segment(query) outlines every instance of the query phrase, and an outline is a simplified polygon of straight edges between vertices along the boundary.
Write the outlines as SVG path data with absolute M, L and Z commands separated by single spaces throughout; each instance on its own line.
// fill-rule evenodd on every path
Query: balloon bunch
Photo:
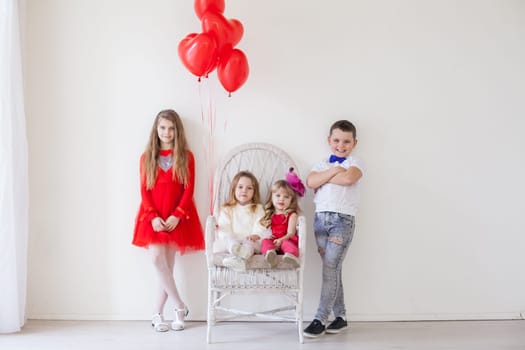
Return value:
M 225 5 L 225 0 L 195 0 L 194 7 L 197 16 L 201 21 L 202 33 L 191 33 L 181 40 L 178 46 L 178 54 L 185 67 L 193 74 L 200 78 L 206 77 L 216 69 L 220 83 L 230 94 L 240 88 L 248 78 L 249 70 L 248 62 L 245 53 L 235 47 L 242 38 L 244 31 L 242 23 L 236 19 L 228 19 L 223 16 Z

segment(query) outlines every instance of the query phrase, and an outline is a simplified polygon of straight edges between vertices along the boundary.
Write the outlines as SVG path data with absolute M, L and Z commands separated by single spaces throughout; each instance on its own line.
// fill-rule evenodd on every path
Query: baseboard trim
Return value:
M 514 312 L 490 313 L 440 313 L 432 314 L 428 313 L 418 314 L 396 314 L 392 313 L 380 314 L 348 314 L 348 320 L 356 322 L 378 322 L 401 321 L 456 321 L 489 320 L 510 320 L 523 319 L 521 311 Z M 145 320 L 144 315 L 135 315 L 131 314 L 121 315 L 95 314 L 31 314 L 26 316 L 28 319 L 51 320 L 91 320 L 124 321 Z M 305 322 L 313 319 L 314 315 L 302 315 Z M 202 317 L 197 317 L 194 319 L 188 319 L 188 321 L 207 321 Z

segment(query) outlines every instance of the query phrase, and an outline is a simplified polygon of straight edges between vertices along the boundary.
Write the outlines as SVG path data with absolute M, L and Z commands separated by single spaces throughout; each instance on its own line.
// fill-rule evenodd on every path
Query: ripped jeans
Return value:
M 346 318 L 346 310 L 344 300 L 344 296 L 342 278 L 342 267 L 344 259 L 353 237 L 355 226 L 355 216 L 332 212 L 316 212 L 314 220 L 314 230 L 319 252 L 322 260 L 322 285 L 319 305 L 316 313 L 315 318 L 326 324 L 333 310 L 334 317 L 341 317 Z

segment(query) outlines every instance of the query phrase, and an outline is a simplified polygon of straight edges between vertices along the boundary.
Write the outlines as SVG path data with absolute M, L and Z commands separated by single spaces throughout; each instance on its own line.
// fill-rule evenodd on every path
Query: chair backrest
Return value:
M 266 201 L 272 184 L 277 180 L 284 179 L 290 168 L 293 167 L 295 172 L 299 174 L 295 164 L 288 154 L 279 148 L 273 145 L 265 143 L 250 143 L 238 146 L 230 151 L 216 169 L 214 180 L 214 201 L 213 214 L 217 215 L 222 204 L 227 200 L 232 179 L 240 171 L 244 170 L 249 171 L 255 175 L 259 182 L 262 205 Z

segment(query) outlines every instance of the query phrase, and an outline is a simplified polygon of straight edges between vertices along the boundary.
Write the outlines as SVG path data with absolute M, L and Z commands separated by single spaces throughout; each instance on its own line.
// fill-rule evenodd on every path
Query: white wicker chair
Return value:
M 272 145 L 263 143 L 251 143 L 238 146 L 230 152 L 216 170 L 214 179 L 213 208 L 214 215 L 208 216 L 206 224 L 206 252 L 208 272 L 207 342 L 211 343 L 211 332 L 216 323 L 223 321 L 258 319 L 295 322 L 299 336 L 299 341 L 303 344 L 302 319 L 304 256 L 306 240 L 306 226 L 304 216 L 299 215 L 298 226 L 300 268 L 294 268 L 282 261 L 282 256 L 278 256 L 279 260 L 277 267 L 272 269 L 265 261 L 263 255 L 255 255 L 248 260 L 246 272 L 237 272 L 222 265 L 222 260 L 226 254 L 213 253 L 213 244 L 217 236 L 217 215 L 222 204 L 227 198 L 232 178 L 241 170 L 247 170 L 253 173 L 259 181 L 261 196 L 261 200 L 265 201 L 274 181 L 284 178 L 290 167 L 294 167 L 297 173 L 297 168 L 289 156 L 282 150 Z M 241 294 L 253 295 L 259 297 L 267 294 L 282 295 L 285 304 L 266 310 L 256 310 L 261 303 L 257 302 L 250 303 L 250 310 L 241 310 L 225 305 L 231 298 Z M 276 297 L 280 302 L 282 298 Z

